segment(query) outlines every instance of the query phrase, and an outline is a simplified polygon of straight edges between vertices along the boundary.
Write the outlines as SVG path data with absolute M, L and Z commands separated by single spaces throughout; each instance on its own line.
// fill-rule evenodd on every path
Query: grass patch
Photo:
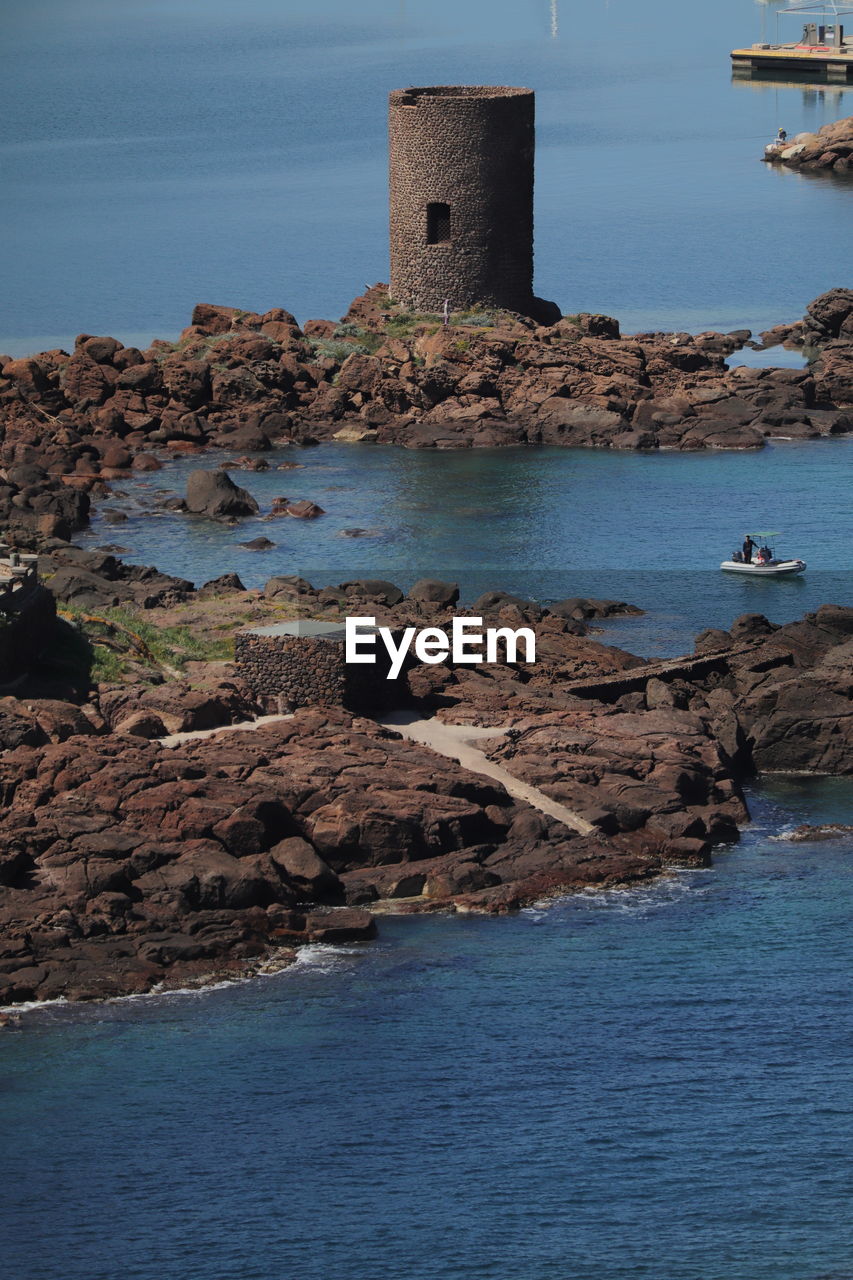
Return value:
M 158 671 L 183 672 L 189 662 L 218 662 L 234 660 L 233 638 L 202 634 L 190 625 L 159 626 L 132 610 L 118 607 L 92 612 L 69 605 L 62 612 L 92 656 L 92 675 L 95 680 L 106 681 L 120 680 L 143 665 Z
M 315 357 L 322 359 L 331 359 L 341 365 L 351 354 L 372 354 L 367 342 L 316 338 L 308 338 L 307 342 Z M 377 342 L 377 346 L 382 344 Z

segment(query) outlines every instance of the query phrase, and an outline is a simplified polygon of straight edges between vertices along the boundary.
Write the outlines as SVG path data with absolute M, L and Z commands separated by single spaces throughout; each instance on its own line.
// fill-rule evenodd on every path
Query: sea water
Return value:
M 813 297 L 848 280 L 850 183 L 764 165 L 760 157 L 780 125 L 793 135 L 851 113 L 852 87 L 732 80 L 729 52 L 775 32 L 779 4 L 729 0 L 703 5 L 674 0 L 366 0 L 74 0 L 6 0 L 3 6 L 0 240 L 4 249 L 4 297 L 0 349 L 14 355 L 72 343 L 77 332 L 109 333 L 144 346 L 152 336 L 175 337 L 199 300 L 259 310 L 282 305 L 300 318 L 340 316 L 364 284 L 388 280 L 386 109 L 389 90 L 408 85 L 476 83 L 530 86 L 537 93 L 536 290 L 571 312 L 585 310 L 618 315 L 626 330 L 764 327 L 799 318 Z M 797 18 L 779 18 L 783 36 L 799 36 Z
M 405 1280 L 849 1280 L 849 959 L 850 839 L 795 845 L 773 838 L 798 821 L 852 821 L 849 782 L 778 780 L 750 797 L 755 823 L 708 871 L 680 874 L 643 889 L 582 895 L 505 918 L 382 919 L 380 941 L 357 948 L 308 950 L 288 972 L 215 991 L 31 1012 L 0 1039 L 0 1269 L 15 1280 L 359 1280 L 366 1275 Z M 850 185 L 767 168 L 758 157 L 780 124 L 792 134 L 850 113 L 850 88 L 731 83 L 728 50 L 775 32 L 774 4 L 539 0 L 311 0 L 74 0 L 8 0 L 3 11 L 3 349 L 14 355 L 72 342 L 77 331 L 110 332 L 129 342 L 176 336 L 197 300 L 336 317 L 364 284 L 387 278 L 384 101 L 395 86 L 451 82 L 527 84 L 537 91 L 537 289 L 566 309 L 611 312 L 629 329 L 758 328 L 799 317 L 810 298 L 847 280 Z M 699 627 L 754 610 L 782 621 L 827 600 L 850 602 L 849 445 L 779 444 L 758 454 L 654 457 L 551 450 L 452 455 L 331 447 L 297 453 L 305 470 L 239 477 L 260 496 L 314 497 L 329 513 L 318 522 L 247 522 L 237 531 L 154 513 L 155 487 L 181 489 L 186 473 L 170 468 L 115 502 L 128 524 L 96 524 L 90 541 L 130 543 L 129 555 L 199 580 L 236 568 L 251 585 L 274 573 L 458 577 L 469 598 L 480 589 L 622 596 L 651 610 L 618 634 L 638 652 L 673 652 Z M 755 524 L 791 534 L 782 547 L 810 561 L 805 578 L 783 583 L 730 582 L 714 567 Z M 256 560 L 236 544 L 261 532 L 278 544 Z M 363 540 L 338 537 L 350 525 L 376 531 Z
M 0 1123 L 4 1274 L 19 1280 L 275 1280 L 361 1280 L 365 1276 L 412 1280 L 836 1280 L 850 1276 L 848 1160 L 852 1140 L 849 1007 L 851 838 L 802 844 L 775 838 L 797 822 L 851 818 L 850 782 L 778 780 L 749 797 L 755 819 L 737 848 L 717 851 L 713 870 L 683 872 L 644 888 L 585 893 L 503 918 L 381 918 L 378 942 L 345 948 L 310 947 L 289 971 L 205 993 L 147 997 L 92 1007 L 56 1006 L 29 1014 L 3 1036 Z
M 826 604 L 853 601 L 853 440 L 843 438 L 804 442 L 779 441 L 753 452 L 643 453 L 551 447 L 442 451 L 337 444 L 272 451 L 267 472 L 229 472 L 260 503 L 260 514 L 231 526 L 163 509 L 165 498 L 184 494 L 190 470 L 214 467 L 234 456 L 216 452 L 168 463 L 163 470 L 116 486 L 120 492 L 98 504 L 91 528 L 77 540 L 86 547 L 117 546 L 127 561 L 151 564 L 200 584 L 228 571 L 237 572 L 245 586 L 258 587 L 273 575 L 299 574 L 317 586 L 380 576 L 406 589 L 421 575 L 457 582 L 469 604 L 483 591 L 499 589 L 543 601 L 579 596 L 616 598 L 646 609 L 646 616 L 609 623 L 603 637 L 643 655 L 684 653 L 704 626 L 728 627 L 742 613 L 762 613 L 779 623 Z M 765 581 L 721 572 L 719 566 L 752 530 L 781 532 L 774 542 L 778 555 L 802 557 L 809 567 L 803 576 Z M 312 520 L 268 516 L 274 497 L 315 500 L 327 514 Z M 241 545 L 260 536 L 275 544 L 261 553 Z M 279 463 L 296 461 L 300 469 L 277 471 Z

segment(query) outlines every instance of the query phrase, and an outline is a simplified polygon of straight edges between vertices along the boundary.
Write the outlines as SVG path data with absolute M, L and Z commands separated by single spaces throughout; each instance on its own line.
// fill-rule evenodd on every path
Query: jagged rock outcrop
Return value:
M 501 727 L 484 745 L 493 762 L 593 826 L 585 837 L 508 794 L 501 784 L 367 720 L 336 710 L 307 709 L 264 728 L 194 739 L 171 749 L 156 740 L 168 733 L 200 731 L 252 717 L 261 709 L 247 685 L 215 665 L 188 678 L 99 686 L 83 706 L 54 697 L 5 697 L 0 706 L 0 1002 L 53 997 L 95 998 L 286 963 L 305 941 L 371 937 L 376 925 L 361 909 L 391 897 L 407 912 L 453 907 L 499 913 L 553 892 L 646 879 L 671 864 L 707 864 L 714 844 L 734 840 L 746 813 L 739 782 L 755 770 L 849 773 L 853 765 L 853 609 L 830 605 L 782 627 L 754 614 L 696 638 L 699 658 L 654 665 L 583 636 L 585 614 L 609 614 L 615 602 L 566 600 L 558 613 L 496 590 L 477 603 L 489 619 L 535 628 L 539 662 L 454 667 L 453 662 L 415 666 L 407 674 L 412 701 L 445 720 Z M 407 597 L 388 581 L 366 580 L 343 585 L 390 626 L 412 621 L 447 627 L 457 611 L 452 584 L 423 583 Z M 274 581 L 288 599 L 340 611 L 348 595 L 293 578 Z
M 530 443 L 625 449 L 757 449 L 772 435 L 806 438 L 853 430 L 853 343 L 847 290 L 834 290 L 813 302 L 802 325 L 785 325 L 774 337 L 823 346 L 821 361 L 811 369 L 728 368 L 724 359 L 748 339 L 749 333 L 644 333 L 624 338 L 612 317 L 581 314 L 544 325 L 510 313 L 473 313 L 445 326 L 391 307 L 383 286 L 375 286 L 355 302 L 341 324 L 310 322 L 303 329 L 281 308 L 260 314 L 202 304 L 177 343 L 154 342 L 146 352 L 123 347 L 114 339 L 80 334 L 73 354 L 57 350 L 18 360 L 0 357 L 0 515 L 21 544 L 55 536 L 66 538 L 87 522 L 90 505 L 130 469 L 155 468 L 158 453 L 195 455 L 211 444 L 233 450 L 242 466 L 247 451 L 266 451 L 273 442 L 309 443 L 324 439 L 402 444 L 412 448 L 460 448 Z
M 174 983 L 241 969 L 270 956 L 284 963 L 299 942 L 371 937 L 376 923 L 362 912 L 321 913 L 337 904 L 421 893 L 429 877 L 431 902 L 447 902 L 453 894 L 505 889 L 495 910 L 549 884 L 607 883 L 653 873 L 661 863 L 652 853 L 593 845 L 510 798 L 500 786 L 368 722 L 335 712 L 306 710 L 289 720 L 255 732 L 196 741 L 172 750 L 128 734 L 77 735 L 45 746 L 19 745 L 0 759 L 0 791 L 2 795 L 0 877 L 0 1003 L 65 996 L 80 1000 L 145 990 L 167 978 Z

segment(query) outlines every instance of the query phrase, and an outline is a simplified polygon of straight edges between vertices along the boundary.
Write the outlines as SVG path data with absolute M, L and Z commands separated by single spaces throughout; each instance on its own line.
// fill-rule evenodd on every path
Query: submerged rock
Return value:
M 833 823 L 816 825 L 803 824 L 792 830 L 782 834 L 779 838 L 790 842 L 801 843 L 839 839 L 846 837 L 853 833 L 853 826 Z

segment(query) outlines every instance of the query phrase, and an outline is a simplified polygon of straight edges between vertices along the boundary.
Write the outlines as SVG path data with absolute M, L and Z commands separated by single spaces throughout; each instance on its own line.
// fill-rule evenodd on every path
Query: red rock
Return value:
M 23 358 L 14 360 L 8 360 L 3 369 L 3 377 L 14 380 L 21 390 L 29 395 L 39 395 L 47 390 L 50 384 L 45 370 L 39 362 L 31 358 Z
M 133 470 L 143 472 L 153 472 L 161 469 L 162 465 L 157 458 L 149 454 L 137 454 L 133 459 L 131 465 Z
M 303 519 L 314 519 L 326 513 L 320 506 L 313 502 L 308 500 L 300 500 L 295 502 L 289 502 L 283 509 L 284 514 L 291 517 Z

